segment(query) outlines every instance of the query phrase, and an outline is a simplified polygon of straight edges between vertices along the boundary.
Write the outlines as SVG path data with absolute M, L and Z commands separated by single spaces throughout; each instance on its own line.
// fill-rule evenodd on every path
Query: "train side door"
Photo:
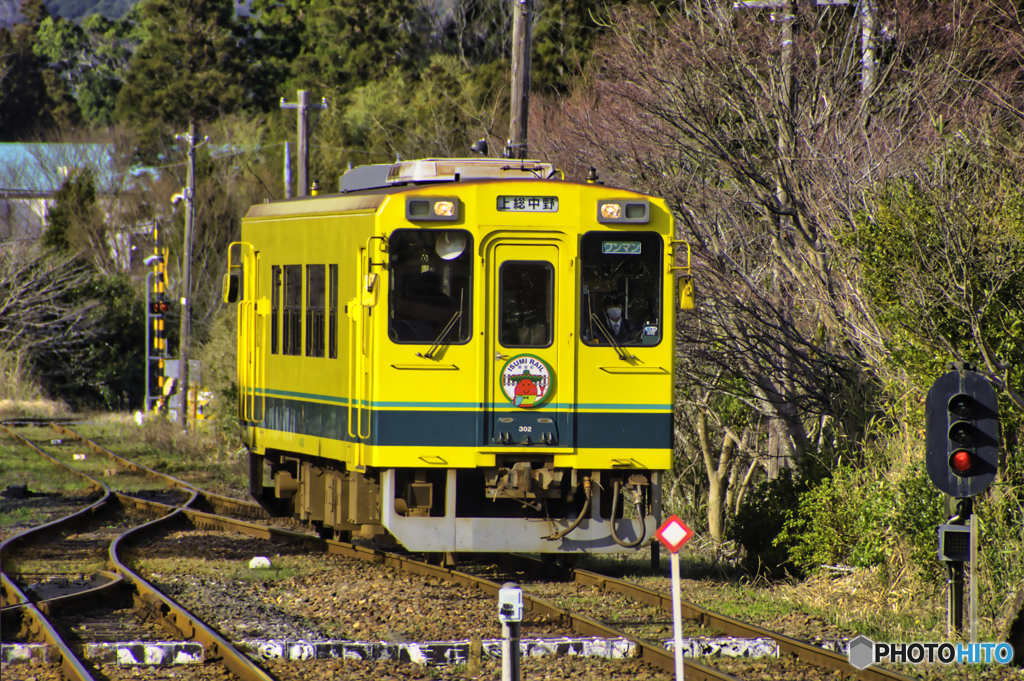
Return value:
M 559 333 L 563 332 L 557 312 L 560 278 L 558 270 L 559 247 L 551 243 L 498 242 L 492 245 L 488 278 L 487 361 L 490 365 L 488 385 L 491 418 L 487 434 L 488 444 L 515 446 L 557 446 L 566 435 L 567 425 L 558 415 L 567 411 L 560 403 L 559 373 L 562 360 L 568 364 L 567 373 L 571 372 L 572 357 L 560 357 Z M 569 380 L 563 388 L 572 391 L 573 381 Z M 573 402 L 571 394 L 560 402 Z
M 250 243 L 236 242 L 229 246 L 228 274 L 225 281 L 224 296 L 226 302 L 238 302 L 237 370 L 238 380 L 239 417 L 247 423 L 249 445 L 255 445 L 255 426 L 263 420 L 265 403 L 266 364 L 268 321 L 271 310 L 270 301 L 264 296 L 260 298 L 260 256 Z

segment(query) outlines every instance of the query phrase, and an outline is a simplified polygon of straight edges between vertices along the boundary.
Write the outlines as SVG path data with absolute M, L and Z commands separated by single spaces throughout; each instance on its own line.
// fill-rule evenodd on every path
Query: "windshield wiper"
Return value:
M 618 354 L 620 360 L 627 361 L 630 359 L 635 359 L 635 356 L 629 354 L 620 346 L 616 342 L 599 318 L 592 312 L 590 314 L 590 319 L 593 328 L 595 322 L 598 329 L 608 342 L 615 350 Z
M 416 355 L 424 358 L 433 359 L 435 355 L 440 348 L 442 341 L 452 329 L 462 316 L 462 306 L 460 301 L 460 309 L 456 311 L 444 327 L 437 338 L 425 354 L 417 352 Z

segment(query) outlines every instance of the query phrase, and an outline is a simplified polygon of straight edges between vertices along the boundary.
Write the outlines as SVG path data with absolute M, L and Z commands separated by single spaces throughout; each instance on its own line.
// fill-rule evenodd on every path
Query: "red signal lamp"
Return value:
M 163 314 L 168 311 L 170 306 L 166 301 L 155 301 L 151 303 L 151 313 L 155 315 Z
M 973 458 L 970 452 L 963 450 L 958 450 L 950 456 L 949 462 L 955 473 L 960 474 L 964 474 L 972 468 Z

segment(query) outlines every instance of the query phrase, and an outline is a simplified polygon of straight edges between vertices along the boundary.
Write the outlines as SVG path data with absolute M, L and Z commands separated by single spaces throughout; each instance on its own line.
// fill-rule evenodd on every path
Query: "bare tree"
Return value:
M 879 312 L 880 301 L 865 284 L 867 259 L 883 270 L 895 264 L 854 242 L 877 210 L 880 188 L 940 165 L 957 134 L 988 158 L 1022 155 L 1009 132 L 1021 124 L 1022 19 L 995 2 L 923 4 L 899 0 L 875 8 L 871 39 L 864 41 L 856 10 L 826 12 L 800 4 L 793 26 L 792 58 L 786 67 L 781 48 L 782 28 L 765 12 L 736 12 L 728 2 L 700 0 L 659 16 L 640 8 L 619 9 L 591 70 L 569 98 L 536 102 L 530 139 L 577 179 L 593 164 L 606 181 L 666 197 L 680 222 L 679 238 L 691 244 L 700 302 L 697 312 L 679 317 L 679 365 L 686 376 L 676 413 L 687 418 L 677 432 L 707 480 L 709 524 L 714 532 L 742 490 L 740 485 L 765 464 L 769 473 L 809 454 L 837 457 L 854 450 L 868 423 L 884 407 L 885 385 L 920 379 L 891 353 L 905 337 L 905 329 Z M 905 295 L 960 310 L 955 326 L 978 338 L 979 322 L 1009 319 L 991 313 L 1017 273 L 1004 269 L 1003 294 L 989 301 L 988 315 L 977 312 L 961 257 L 930 269 L 924 256 L 916 261 L 929 282 L 905 280 Z M 749 438 L 715 413 L 710 395 L 730 395 L 758 414 L 748 467 L 736 468 L 738 445 Z M 969 348 L 951 342 L 937 351 L 985 357 L 986 368 L 1006 386 L 1013 378 L 1005 356 L 979 342 Z M 978 239 L 957 244 L 956 232 L 968 222 L 948 219 L 958 227 L 934 236 L 945 244 L 943 252 L 977 253 Z M 928 202 L 948 204 L 950 185 L 928 179 Z M 857 52 L 872 51 L 872 85 L 865 91 Z M 964 199 L 984 184 L 964 176 L 958 191 Z M 902 320 L 925 332 L 915 315 Z M 993 267 L 1003 252 L 984 255 Z M 1010 174 L 1007 186 L 1019 186 L 1019 176 Z
M 35 356 L 44 351 L 58 354 L 78 346 L 95 335 L 100 310 L 96 301 L 82 298 L 81 291 L 93 280 L 93 273 L 88 266 L 70 255 L 48 254 L 43 252 L 37 244 L 9 243 L 0 247 L 0 349 L 18 358 L 20 372 L 24 372 Z
M 711 386 L 721 374 L 740 379 L 715 386 L 751 400 L 779 431 L 778 446 L 786 458 L 799 458 L 811 444 L 806 425 L 827 414 L 830 428 L 854 437 L 878 403 L 876 370 L 886 364 L 891 331 L 880 324 L 859 286 L 859 263 L 849 260 L 842 237 L 855 227 L 856 216 L 871 209 L 870 191 L 944 143 L 932 123 L 938 115 L 976 128 L 978 112 L 1000 110 L 990 102 L 1012 101 L 1006 77 L 999 98 L 991 92 L 993 66 L 965 49 L 979 40 L 987 3 L 972 5 L 969 12 L 945 4 L 952 17 L 924 22 L 900 2 L 881 14 L 884 58 L 878 66 L 868 128 L 862 128 L 860 76 L 855 55 L 860 44 L 856 12 L 826 17 L 803 5 L 797 10 L 791 71 L 782 66 L 779 28 L 764 14 L 735 12 L 730 3 L 705 0 L 658 17 L 643 9 L 621 9 L 610 24 L 611 38 L 604 46 L 598 66 L 568 101 L 541 111 L 536 140 L 573 173 L 592 163 L 615 181 L 668 198 L 683 228 L 678 236 L 693 245 L 696 278 L 705 293 L 698 313 L 680 321 L 682 365 L 701 385 Z M 788 77 L 796 82 L 794 103 L 785 98 Z

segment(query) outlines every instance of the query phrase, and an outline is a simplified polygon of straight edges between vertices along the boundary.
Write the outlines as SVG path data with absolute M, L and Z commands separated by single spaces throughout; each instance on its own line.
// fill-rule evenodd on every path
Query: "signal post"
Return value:
M 671 584 L 673 607 L 674 653 L 676 680 L 680 681 L 684 679 L 684 664 L 682 644 L 682 634 L 681 595 L 679 561 L 678 550 L 695 535 L 693 531 L 673 513 L 656 531 L 655 536 L 670 551 Z
M 995 478 L 999 463 L 999 432 L 998 395 L 988 380 L 965 363 L 954 363 L 951 371 L 938 378 L 929 391 L 926 402 L 926 469 L 934 485 L 941 491 L 957 500 L 955 515 L 938 529 L 939 556 L 949 568 L 948 627 L 959 635 L 963 628 L 963 590 L 965 579 L 965 562 L 971 565 L 969 605 L 970 637 L 972 643 L 977 642 L 976 604 L 977 600 L 977 519 L 973 507 L 973 497 L 986 490 Z

